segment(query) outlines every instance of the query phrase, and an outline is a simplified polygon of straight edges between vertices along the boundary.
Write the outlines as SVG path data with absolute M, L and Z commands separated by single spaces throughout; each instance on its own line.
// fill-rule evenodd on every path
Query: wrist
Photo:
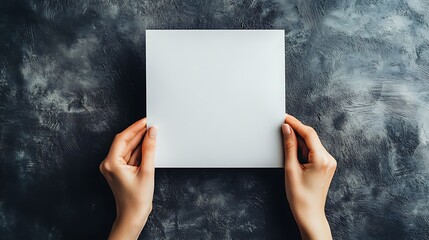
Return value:
M 137 239 L 145 225 L 147 221 L 150 212 L 144 212 L 140 213 L 138 212 L 118 212 L 110 234 L 108 238 L 112 240 L 117 239 Z
M 132 219 L 120 217 L 118 216 L 115 221 L 112 228 L 109 238 L 110 240 L 121 239 L 137 239 L 143 228 L 145 224 L 145 222 L 139 222 Z
M 142 227 L 144 226 L 148 218 L 150 213 L 152 210 L 152 205 L 143 204 L 139 207 L 117 207 L 117 212 L 116 221 L 121 223 L 123 222 L 137 228 Z
M 302 208 L 298 208 L 298 210 L 292 209 L 292 212 L 297 223 L 300 226 L 312 225 L 315 222 L 321 222 L 326 220 L 326 216 L 324 210 L 325 209 L 316 209 Z
M 302 211 L 298 213 L 293 212 L 296 221 L 300 231 L 303 239 L 332 239 L 330 228 L 325 214 L 323 210 L 322 211 L 307 211 L 306 212 Z

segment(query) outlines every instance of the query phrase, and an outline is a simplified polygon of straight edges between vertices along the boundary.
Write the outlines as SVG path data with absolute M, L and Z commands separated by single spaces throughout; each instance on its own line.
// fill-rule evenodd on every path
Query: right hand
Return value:
M 285 184 L 287 197 L 290 207 L 304 239 L 332 239 L 330 229 L 325 214 L 325 204 L 327 195 L 337 164 L 336 160 L 329 154 L 322 144 L 315 130 L 312 128 L 303 124 L 293 116 L 287 115 L 285 120 L 285 124 L 281 125 L 284 138 L 285 158 Z M 298 159 L 299 155 L 302 159 Z

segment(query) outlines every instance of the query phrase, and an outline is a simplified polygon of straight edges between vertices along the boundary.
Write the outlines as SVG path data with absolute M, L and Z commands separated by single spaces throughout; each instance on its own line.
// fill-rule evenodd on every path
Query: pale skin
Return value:
M 107 156 L 100 165 L 100 171 L 105 177 L 112 190 L 116 203 L 116 219 L 112 227 L 109 239 L 137 239 L 145 224 L 152 209 L 152 204 L 154 189 L 154 178 L 155 174 L 154 165 L 156 142 L 157 128 L 151 127 L 147 132 L 146 119 L 141 119 L 122 132 L 116 135 L 109 152 Z
M 303 124 L 293 116 L 287 115 L 285 119 L 285 124 L 281 125 L 284 138 L 285 160 L 285 181 L 286 193 L 289 204 L 295 219 L 299 227 L 303 239 L 332 239 L 330 228 L 325 213 L 325 206 L 327 194 L 337 165 L 336 161 L 327 151 L 322 144 L 315 130 L 312 128 Z M 306 163 L 301 164 L 298 158 L 298 153 L 305 159 L 301 159 Z
M 154 189 L 154 181 L 155 171 L 154 167 L 156 143 L 157 127 L 151 127 L 148 131 L 145 118 L 136 122 L 122 132 L 116 135 L 107 156 L 100 165 L 100 170 L 105 177 L 112 190 L 116 203 L 116 218 L 108 239 L 137 239 L 145 225 L 152 208 L 152 204 Z M 285 155 L 285 183 L 287 199 L 295 219 L 298 225 L 303 239 L 332 239 L 330 228 L 325 213 L 325 206 L 327 194 L 336 168 L 336 161 L 327 151 L 322 144 L 315 130 L 303 124 L 293 116 L 287 115 L 282 127 Z M 300 163 L 299 156 L 304 163 Z

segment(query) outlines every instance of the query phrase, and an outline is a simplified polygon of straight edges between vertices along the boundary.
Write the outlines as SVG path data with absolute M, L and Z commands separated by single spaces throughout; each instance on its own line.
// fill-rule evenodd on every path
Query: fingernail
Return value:
M 152 138 L 156 138 L 158 129 L 156 128 L 158 127 L 154 126 L 150 128 L 149 132 L 149 136 Z
M 283 134 L 287 136 L 290 135 L 291 132 L 290 127 L 288 124 L 283 124 L 282 127 Z

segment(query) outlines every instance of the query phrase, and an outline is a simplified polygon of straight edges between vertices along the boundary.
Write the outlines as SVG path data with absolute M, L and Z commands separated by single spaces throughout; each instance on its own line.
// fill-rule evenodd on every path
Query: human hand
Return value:
M 151 127 L 147 134 L 146 117 L 136 122 L 120 133 L 116 135 L 114 139 L 108 155 L 100 165 L 100 170 L 106 179 L 113 193 L 116 203 L 116 210 L 117 216 L 108 239 L 137 239 L 145 224 L 152 209 L 152 204 L 154 189 L 154 177 L 155 173 L 154 166 L 154 162 L 156 143 L 157 127 Z M 145 134 L 143 142 L 141 141 Z
M 303 124 L 293 116 L 287 115 L 285 120 L 285 124 L 281 125 L 284 138 L 285 158 L 285 181 L 287 198 L 293 214 L 304 239 L 332 239 L 330 229 L 325 214 L 325 204 L 328 191 L 331 182 L 336 168 L 337 162 L 327 151 L 322 144 L 317 134 L 314 129 Z M 303 158 L 300 164 L 299 157 Z

